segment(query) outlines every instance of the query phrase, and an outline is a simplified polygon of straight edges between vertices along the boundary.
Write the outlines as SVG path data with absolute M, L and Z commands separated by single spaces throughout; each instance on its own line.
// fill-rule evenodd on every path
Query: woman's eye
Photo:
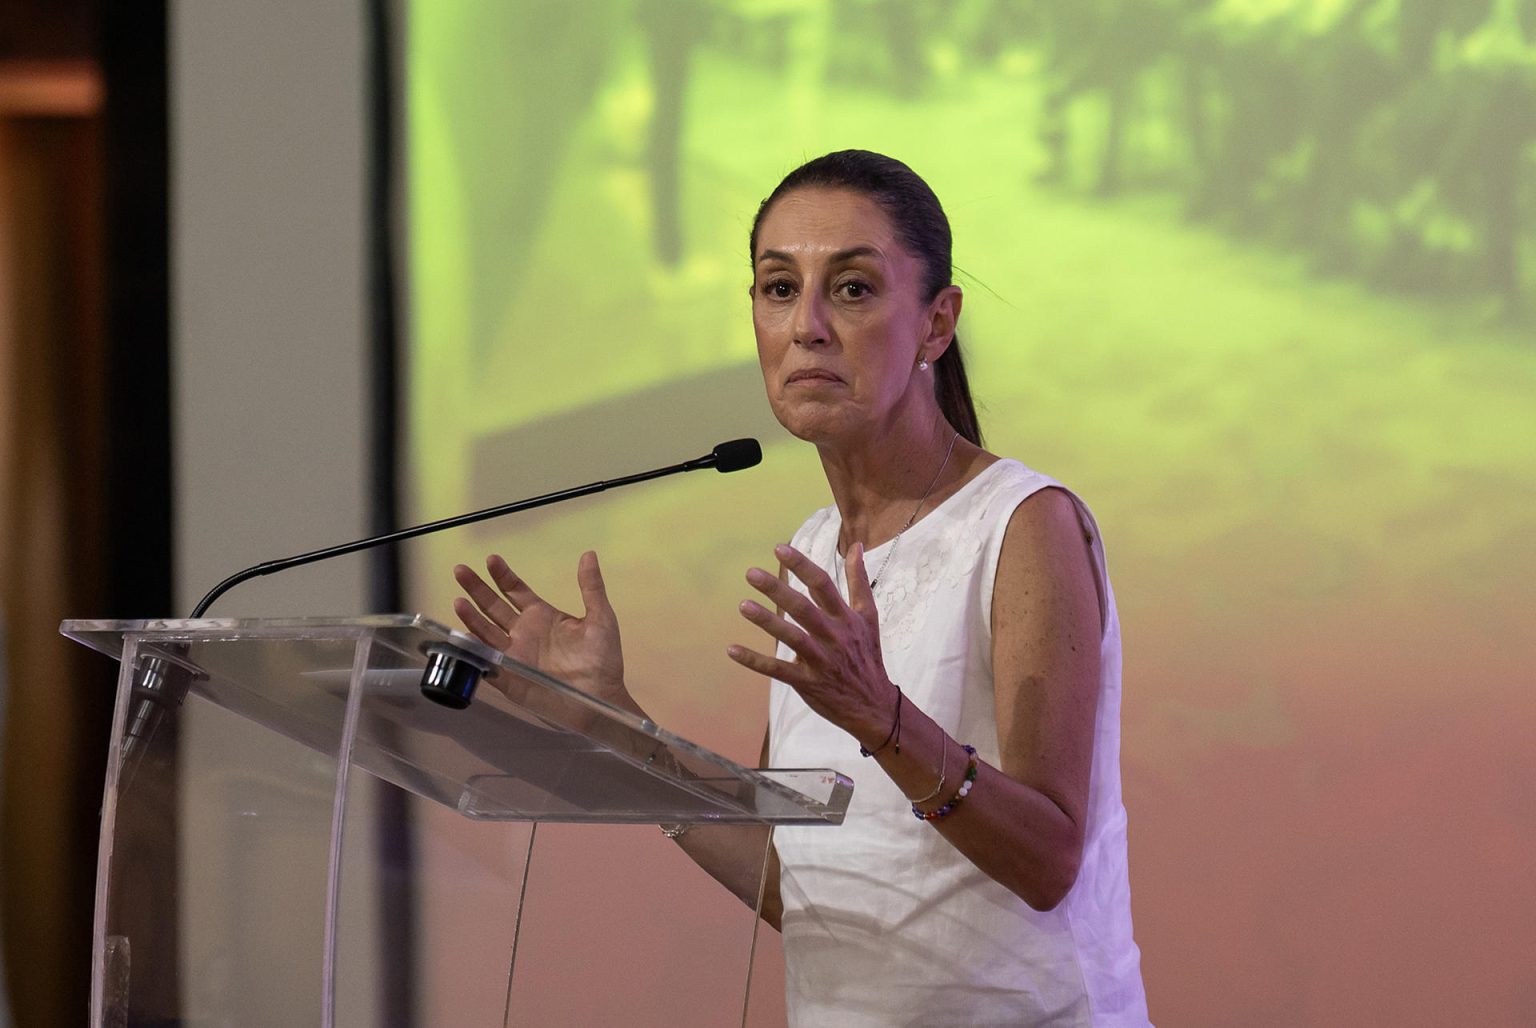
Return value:
M 775 299 L 786 299 L 793 295 L 793 285 L 786 280 L 776 279 L 765 284 L 762 290 L 765 296 Z
M 856 300 L 868 295 L 871 291 L 870 287 L 865 283 L 855 280 L 850 280 L 839 284 L 838 289 L 846 298 Z

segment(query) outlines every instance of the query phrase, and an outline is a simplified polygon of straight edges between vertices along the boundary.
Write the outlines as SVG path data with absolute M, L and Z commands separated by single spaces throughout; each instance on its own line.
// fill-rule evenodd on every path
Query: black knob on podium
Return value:
M 453 709 L 464 709 L 469 705 L 480 680 L 489 669 L 485 664 L 462 651 L 445 644 L 433 644 L 426 648 L 427 663 L 422 676 L 420 687 L 424 696 L 434 702 Z

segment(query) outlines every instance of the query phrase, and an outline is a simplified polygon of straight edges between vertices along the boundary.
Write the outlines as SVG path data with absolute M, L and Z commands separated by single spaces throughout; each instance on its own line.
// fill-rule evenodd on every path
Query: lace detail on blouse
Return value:
M 979 505 L 957 509 L 947 501 L 905 533 L 874 591 L 887 648 L 895 653 L 908 651 L 927 618 L 935 601 L 954 602 L 953 594 L 971 586 L 987 540 L 986 527 L 998 498 L 996 490 L 988 489 Z M 872 570 L 879 567 L 889 543 L 866 555 L 866 567 Z M 932 518 L 936 523 L 924 526 Z

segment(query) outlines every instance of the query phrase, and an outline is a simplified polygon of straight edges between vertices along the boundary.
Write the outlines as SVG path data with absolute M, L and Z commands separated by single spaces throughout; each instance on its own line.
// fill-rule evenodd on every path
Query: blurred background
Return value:
M 346 560 L 241 587 L 215 612 L 266 616 L 406 609 L 448 620 L 452 565 L 499 552 L 555 601 L 573 606 L 576 556 L 596 547 L 623 622 L 632 687 L 657 722 L 743 763 L 757 762 L 767 689 L 723 658 L 726 643 L 751 640 L 734 611 L 745 571 L 827 499 L 814 454 L 779 431 L 761 398 L 750 328 L 746 236 L 758 201 L 801 160 L 835 148 L 866 147 L 899 156 L 932 183 L 953 221 L 967 356 L 989 446 L 1068 482 L 1094 507 L 1104 532 L 1127 640 L 1122 755 L 1136 924 L 1152 1016 L 1159 1024 L 1529 1024 L 1536 1020 L 1536 631 L 1536 3 L 1531 0 L 643 0 L 275 3 L 262 5 L 18 3 L 0 18 L 0 385 L 5 670 L 3 916 L 7 992 L 18 1024 L 77 1024 L 88 966 L 91 883 L 112 670 L 55 640 L 60 617 L 179 613 L 229 570 L 345 538 L 691 457 L 734 435 L 763 438 L 764 466 L 740 477 L 692 476 L 420 541 L 392 560 Z M 401 814 L 394 841 L 429 864 L 443 836 Z M 420 1024 L 468 1016 L 452 995 L 411 997 Z M 667 886 L 676 903 L 714 902 L 700 875 Z M 448 915 L 425 895 L 408 900 L 427 931 Z M 620 829 L 571 846 L 627 846 Z

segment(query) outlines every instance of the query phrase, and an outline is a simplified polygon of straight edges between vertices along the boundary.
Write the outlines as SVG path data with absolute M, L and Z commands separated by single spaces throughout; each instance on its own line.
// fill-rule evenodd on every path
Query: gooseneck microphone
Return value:
M 190 618 L 201 618 L 214 601 L 236 585 L 253 578 L 363 550 L 662 477 L 712 467 L 723 474 L 757 466 L 763 457 L 758 440 L 744 437 L 717 444 L 710 453 L 688 461 L 624 477 L 600 481 L 476 511 L 252 566 L 230 576 L 211 589 L 194 608 Z M 190 685 L 193 672 L 189 666 L 169 656 L 149 656 L 135 673 L 133 692 L 137 701 L 123 744 L 124 770 L 131 770 L 130 757 L 152 733 L 167 708 L 180 705 Z M 451 655 L 432 655 L 422 687 L 432 700 L 456 707 L 466 706 L 479 675 Z
M 217 598 L 234 586 L 249 579 L 382 545 L 589 495 L 610 489 L 680 473 L 713 467 L 723 474 L 752 467 L 761 462 L 761 447 L 756 439 L 743 438 L 717 444 L 709 454 L 677 464 L 616 479 L 600 481 L 399 530 L 283 559 L 265 562 L 243 570 L 225 579 L 206 594 L 193 611 L 191 618 L 200 618 Z

